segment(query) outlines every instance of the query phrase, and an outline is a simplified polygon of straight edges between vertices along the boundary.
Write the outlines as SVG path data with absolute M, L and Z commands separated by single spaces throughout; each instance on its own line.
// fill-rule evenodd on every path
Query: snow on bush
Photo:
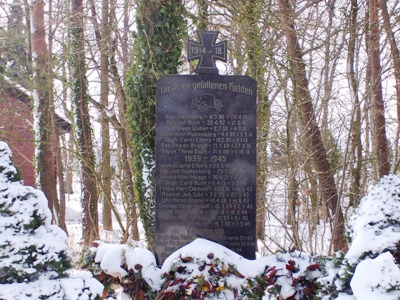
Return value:
M 56 280 L 52 279 L 46 279 L 43 277 L 39 280 L 29 282 L 6 284 L 0 285 L 0 299 L 5 300 L 13 299 L 17 300 L 34 299 L 68 300 L 77 299 L 83 300 L 94 299 L 102 299 L 98 296 L 101 295 L 104 287 L 88 272 L 81 271 L 69 274 L 69 277 Z
M 378 183 L 361 202 L 354 217 L 349 221 L 349 236 L 351 240 L 351 245 L 345 257 L 349 266 L 353 269 L 356 264 L 355 271 L 350 283 L 353 292 L 357 299 L 391 299 L 396 300 L 400 299 L 400 197 L 400 178 L 395 175 L 386 175 Z
M 197 239 L 173 253 L 164 263 L 161 269 L 156 268 L 154 254 L 139 248 L 133 248 L 127 245 L 114 245 L 103 243 L 97 243 L 86 256 L 86 261 L 96 276 L 109 290 L 112 296 L 112 286 L 117 283 L 124 288 L 124 292 L 134 299 L 262 299 L 312 299 L 317 289 L 316 280 L 319 276 L 318 266 L 310 256 L 296 251 L 289 253 L 264 257 L 257 260 L 248 260 L 220 245 L 204 239 Z
M 367 259 L 362 261 L 357 265 L 355 273 L 351 281 L 351 286 L 354 294 L 357 299 L 372 299 L 387 300 L 396 300 L 400 299 L 400 269 L 395 263 L 393 257 L 390 252 L 386 252 L 373 259 Z
M 400 224 L 400 178 L 395 175 L 388 175 L 383 177 L 361 201 L 354 215 L 348 223 L 348 233 L 350 240 L 350 246 L 348 252 L 342 256 L 327 260 L 325 268 L 331 271 L 325 272 L 325 276 L 319 280 L 325 293 L 324 299 L 333 299 L 336 295 L 339 300 L 346 299 L 344 294 L 354 294 L 357 299 L 369 300 L 382 299 L 391 299 L 396 300 L 400 299 Z
M 313 296 L 315 291 L 315 280 L 319 274 L 318 265 L 309 255 L 296 251 L 263 257 L 256 260 L 247 260 L 234 252 L 218 244 L 202 239 L 197 239 L 190 244 L 178 250 L 167 259 L 161 268 L 167 281 L 164 285 L 164 299 L 169 299 L 171 295 L 185 297 L 184 299 L 198 298 L 203 299 L 300 299 Z
M 6 143 L 0 141 L 0 183 L 13 182 L 19 182 L 22 184 L 19 172 L 18 171 L 13 164 L 11 157 L 12 157 L 11 151 Z
M 82 288 L 78 292 L 69 293 L 69 285 L 65 278 L 68 276 L 67 271 L 70 267 L 70 258 L 68 254 L 67 236 L 59 227 L 51 224 L 51 213 L 47 205 L 47 200 L 42 192 L 32 187 L 23 186 L 19 178 L 18 173 L 12 162 L 12 154 L 7 144 L 0 141 L 0 299 L 6 300 L 19 299 L 94 299 L 102 293 L 102 287 L 100 283 L 94 284 L 94 278 L 88 281 L 87 274 L 83 277 L 75 277 L 80 283 Z M 70 288 L 75 291 L 75 286 Z
M 351 245 L 346 255 L 349 264 L 355 264 L 362 259 L 369 257 L 374 257 L 381 253 L 389 251 L 396 254 L 400 239 L 400 178 L 395 175 L 387 175 L 382 178 L 361 202 L 357 209 L 356 213 L 351 219 L 349 223 L 349 236 L 351 241 Z
M 149 250 L 137 247 L 132 247 L 125 244 L 109 244 L 99 241 L 95 241 L 93 247 L 84 253 L 83 261 L 85 266 L 101 281 L 110 297 L 114 295 L 113 286 L 117 284 L 122 286 L 125 293 L 131 295 L 133 299 L 153 299 L 155 295 L 162 285 L 161 270 L 157 268 L 155 256 Z

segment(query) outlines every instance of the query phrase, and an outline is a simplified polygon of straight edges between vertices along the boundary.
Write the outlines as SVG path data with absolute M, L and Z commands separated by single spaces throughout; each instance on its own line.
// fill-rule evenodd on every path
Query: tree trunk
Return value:
M 286 124 L 286 144 L 288 164 L 288 201 L 287 224 L 290 225 L 293 236 L 292 237 L 293 247 L 298 250 L 302 251 L 302 245 L 301 240 L 299 234 L 299 220 L 298 216 L 299 198 L 299 183 L 296 177 L 299 170 L 296 168 L 295 159 L 296 154 L 293 143 L 295 141 L 294 137 L 296 121 L 296 116 L 291 115 L 292 109 L 289 109 Z
M 308 80 L 306 74 L 306 69 L 301 50 L 297 37 L 294 22 L 294 13 L 289 4 L 289 0 L 278 0 L 281 12 L 282 24 L 283 22 L 286 38 L 288 55 L 291 67 L 295 98 L 296 103 L 298 104 L 301 112 L 301 119 L 304 125 L 306 138 L 310 146 L 318 173 L 319 182 L 325 205 L 329 209 L 332 225 L 332 241 L 334 251 L 343 250 L 347 250 L 347 243 L 345 237 L 345 232 L 344 219 L 340 204 L 334 179 L 322 140 L 320 131 L 315 118 L 310 92 L 308 88 Z
M 307 157 L 304 166 L 304 171 L 308 180 L 309 185 L 307 193 L 310 199 L 311 209 L 307 208 L 308 209 L 307 214 L 309 226 L 310 236 L 316 232 L 317 226 L 320 222 L 321 216 L 321 210 L 322 208 L 320 204 L 318 192 L 318 183 L 313 171 L 312 164 L 312 159 Z
M 396 42 L 395 36 L 392 27 L 387 7 L 387 0 L 380 0 L 380 7 L 382 14 L 384 27 L 387 37 L 389 41 L 393 63 L 394 75 L 395 79 L 397 113 L 398 126 L 397 128 L 395 148 L 395 158 L 397 162 L 394 166 L 393 170 L 394 174 L 397 170 L 397 169 L 400 164 L 400 160 L 398 152 L 398 148 L 400 135 L 400 52 Z
M 95 35 L 100 54 L 100 102 L 102 106 L 100 123 L 101 125 L 101 149 L 100 178 L 101 176 L 100 189 L 101 192 L 99 196 L 102 200 L 103 205 L 102 216 L 102 222 L 104 230 L 112 230 L 112 214 L 111 179 L 110 136 L 109 123 L 106 111 L 104 110 L 108 109 L 109 83 L 108 77 L 109 73 L 108 66 L 109 51 L 108 47 L 110 42 L 109 6 L 109 0 L 102 0 L 102 18 L 101 25 L 98 24 L 97 19 L 96 7 L 94 0 L 89 0 L 91 13 L 92 13 L 91 19 L 95 30 Z
M 141 218 L 146 235 L 148 246 L 151 251 L 155 251 L 155 139 L 156 95 L 156 81 L 164 75 L 177 73 L 182 46 L 182 35 L 185 30 L 183 16 L 183 5 L 181 0 L 167 1 L 146 1 L 142 0 L 137 2 L 136 14 L 137 18 L 137 33 L 135 47 L 135 60 L 130 70 L 127 86 L 129 103 L 129 110 L 128 114 L 132 144 L 132 155 L 135 172 L 135 181 L 136 197 Z
M 31 17 L 33 25 L 31 29 L 32 52 L 35 64 L 34 74 L 35 96 L 35 121 L 38 126 L 35 126 L 36 146 L 36 158 L 37 160 L 36 167 L 38 186 L 44 193 L 48 200 L 48 204 L 53 216 L 53 222 L 57 223 L 57 215 L 56 208 L 58 204 L 56 185 L 55 155 L 52 150 L 52 136 L 51 107 L 52 107 L 49 83 L 47 79 L 48 72 L 47 59 L 48 54 L 46 40 L 44 18 L 44 0 L 38 0 L 32 2 L 31 11 Z
M 103 197 L 103 228 L 106 230 L 112 230 L 111 197 L 111 175 L 110 142 L 109 122 L 105 111 L 103 111 L 101 121 L 102 149 L 102 155 L 101 172 L 103 191 L 102 189 Z M 106 108 L 108 107 L 109 85 L 108 77 L 109 73 L 108 66 L 109 53 L 108 48 L 110 36 L 109 31 L 109 4 L 108 0 L 103 0 L 102 17 L 102 22 L 101 31 L 102 31 L 100 43 L 99 42 L 101 57 L 101 86 L 100 103 Z
M 321 129 L 323 140 L 328 150 L 332 146 L 330 142 L 330 134 L 329 132 L 328 121 L 329 101 L 331 97 L 332 91 L 332 80 L 329 76 L 331 72 L 330 67 L 332 63 L 331 49 L 332 37 L 332 33 L 333 29 L 332 26 L 334 15 L 334 5 L 331 0 L 327 3 L 328 15 L 328 22 L 326 31 L 327 35 L 325 39 L 325 43 L 324 48 L 325 48 L 324 55 L 324 66 L 322 71 L 323 83 L 323 88 L 324 90 L 322 100 L 322 108 Z
M 128 36 L 130 33 L 130 22 L 129 18 L 130 0 L 124 0 L 124 4 L 123 8 L 124 12 L 124 21 L 123 19 L 124 28 L 123 35 L 121 43 L 122 51 L 122 57 L 121 61 L 123 65 L 122 83 L 124 87 L 125 86 L 127 77 L 128 75 L 128 70 L 130 58 L 129 47 L 128 48 L 129 43 L 129 39 Z M 115 8 L 113 16 L 114 15 L 116 16 L 115 12 Z
M 74 143 L 72 127 L 67 139 L 66 135 L 60 136 L 61 147 L 60 151 L 61 155 L 61 158 L 64 163 L 65 182 L 64 187 L 64 194 L 73 194 L 73 175 L 75 160 L 76 154 L 75 156 Z M 63 84 L 62 97 L 62 103 L 67 103 L 67 99 L 69 98 L 67 81 Z M 68 77 L 67 72 L 68 65 L 65 61 L 61 66 L 62 78 L 66 79 Z M 71 123 L 73 122 L 73 118 L 69 112 L 68 116 Z M 67 51 L 65 44 L 63 50 L 64 55 L 66 55 Z M 67 13 L 67 17 L 70 18 L 68 11 Z
M 74 82 L 73 89 L 73 96 L 76 112 L 76 125 L 82 172 L 82 181 L 83 231 L 83 242 L 85 246 L 89 246 L 92 241 L 99 238 L 97 202 L 98 201 L 95 171 L 95 156 L 93 151 L 92 138 L 92 133 L 88 106 L 89 98 L 87 88 L 86 65 L 85 57 L 84 36 L 83 5 L 82 0 L 72 0 L 71 4 L 71 31 L 72 55 L 74 63 L 72 73 Z
M 258 17 L 262 6 L 260 1 L 251 0 L 247 0 L 244 7 L 243 22 L 244 29 L 246 32 L 246 56 L 249 67 L 249 75 L 253 77 L 257 82 L 257 159 L 257 180 L 256 187 L 257 191 L 256 208 L 256 237 L 262 241 L 265 237 L 266 200 L 267 163 L 267 154 L 266 150 L 270 115 L 269 105 L 265 89 L 265 82 L 264 75 L 265 71 L 264 66 L 265 57 L 262 47 L 261 37 L 257 23 L 259 22 Z
M 66 212 L 66 203 L 64 177 L 64 170 L 62 160 L 62 155 L 61 150 L 58 130 L 55 131 L 57 145 L 56 146 L 56 163 L 57 175 L 59 186 L 59 194 L 60 198 L 58 220 L 59 218 L 59 225 L 68 235 L 68 232 L 67 227 L 65 222 Z
M 369 53 L 371 65 L 371 76 L 372 94 L 374 113 L 374 137 L 376 144 L 375 150 L 378 162 L 378 174 L 379 178 L 389 173 L 390 169 L 389 162 L 388 142 L 386 136 L 386 131 L 384 111 L 384 105 L 382 91 L 380 58 L 379 39 L 379 28 L 378 5 L 378 0 L 369 0 L 370 34 L 370 53 Z
M 372 174 L 373 181 L 378 181 L 379 177 L 378 174 L 377 159 L 373 157 L 376 148 L 376 144 L 373 133 L 374 122 L 372 106 L 373 106 L 372 91 L 371 61 L 369 58 L 366 63 L 365 74 L 365 90 L 366 92 L 363 110 L 363 117 L 365 121 L 365 126 L 363 126 L 365 129 L 365 156 L 368 161 L 370 161 L 372 168 L 370 168 L 370 175 L 366 167 L 363 170 L 363 177 L 366 178 Z M 368 8 L 365 12 L 364 24 L 365 40 L 366 53 L 369 55 L 370 51 L 370 28 L 369 11 Z
M 54 167 L 56 171 L 55 175 L 56 177 L 56 185 L 58 180 L 59 194 L 59 198 L 60 202 L 55 202 L 55 206 L 58 218 L 58 225 L 67 233 L 68 233 L 65 221 L 66 208 L 63 172 L 63 168 L 61 156 L 60 139 L 60 130 L 57 126 L 56 115 L 54 104 L 50 106 L 51 121 L 52 127 L 52 147 L 54 159 Z M 54 103 L 54 91 L 53 64 L 52 58 L 53 52 L 53 27 L 51 21 L 48 27 L 49 44 L 48 59 L 48 69 L 49 71 L 47 77 L 48 81 L 49 99 L 51 103 Z M 48 0 L 49 12 L 49 19 L 52 20 L 53 0 Z
M 136 201 L 133 177 L 134 172 L 129 153 L 131 154 L 129 129 L 126 117 L 127 106 L 126 103 L 126 98 L 123 87 L 122 81 L 118 73 L 117 66 L 116 68 L 115 51 L 116 46 L 113 42 L 112 54 L 110 58 L 111 63 L 110 68 L 113 82 L 115 87 L 119 110 L 119 116 L 121 127 L 119 131 L 121 143 L 121 152 L 122 160 L 121 164 L 123 168 L 123 182 L 122 186 L 125 193 L 123 193 L 127 207 L 128 223 L 130 236 L 135 240 L 139 240 L 138 221 Z M 123 238 L 126 240 L 127 236 Z
M 66 143 L 68 143 L 68 145 L 66 145 L 66 149 L 67 149 L 64 153 L 63 157 L 64 157 L 66 162 L 66 166 L 65 173 L 66 171 L 65 180 L 65 193 L 69 194 L 73 194 L 73 173 L 74 167 L 73 169 L 74 163 L 74 144 L 72 136 L 70 136 Z
M 357 24 L 358 4 L 358 0 L 351 0 L 351 6 L 350 17 L 348 50 L 347 65 L 347 70 L 350 92 L 350 96 L 353 102 L 354 111 L 350 128 L 351 132 L 351 152 L 350 173 L 351 179 L 349 195 L 350 203 L 353 207 L 357 207 L 360 199 L 360 194 L 362 159 L 361 127 L 361 110 L 358 92 L 359 87 L 355 71 L 355 56 L 357 32 L 358 31 Z

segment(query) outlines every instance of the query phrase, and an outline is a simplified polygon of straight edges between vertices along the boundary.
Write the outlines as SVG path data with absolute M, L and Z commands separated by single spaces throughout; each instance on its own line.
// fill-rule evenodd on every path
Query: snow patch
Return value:
M 387 175 L 382 178 L 374 187 L 362 200 L 354 215 L 349 222 L 349 235 L 351 239 L 351 245 L 345 257 L 350 264 L 354 264 L 366 254 L 373 255 L 379 254 L 385 251 L 396 249 L 396 243 L 400 243 L 400 177 L 393 175 Z
M 351 281 L 351 285 L 354 295 L 357 299 L 370 300 L 396 300 L 400 299 L 400 268 L 395 263 L 393 256 L 389 252 L 385 252 L 374 259 L 367 259 L 361 262 L 357 265 L 355 273 Z

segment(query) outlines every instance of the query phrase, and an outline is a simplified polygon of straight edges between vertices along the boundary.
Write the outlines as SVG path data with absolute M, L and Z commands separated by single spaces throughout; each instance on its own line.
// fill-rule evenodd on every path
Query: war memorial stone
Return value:
M 168 75 L 161 78 L 157 84 L 156 166 L 156 251 L 160 264 L 176 250 L 192 241 L 197 237 L 205 238 L 219 243 L 249 259 L 255 259 L 256 236 L 255 238 L 256 191 L 256 81 L 247 76 L 226 76 L 218 75 L 218 70 L 215 64 L 216 60 L 226 61 L 226 42 L 216 43 L 218 32 L 212 31 L 198 32 L 200 42 L 189 40 L 189 60 L 199 59 L 195 75 Z

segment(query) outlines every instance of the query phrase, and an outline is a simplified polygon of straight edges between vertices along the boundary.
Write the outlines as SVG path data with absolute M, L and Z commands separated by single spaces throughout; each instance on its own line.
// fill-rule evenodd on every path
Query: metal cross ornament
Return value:
M 188 61 L 199 60 L 199 62 L 195 71 L 196 73 L 201 75 L 206 74 L 219 74 L 218 69 L 216 66 L 216 60 L 219 60 L 225 62 L 227 61 L 227 41 L 224 41 L 217 43 L 216 42 L 219 31 L 197 31 L 200 42 L 189 39 L 188 48 Z

